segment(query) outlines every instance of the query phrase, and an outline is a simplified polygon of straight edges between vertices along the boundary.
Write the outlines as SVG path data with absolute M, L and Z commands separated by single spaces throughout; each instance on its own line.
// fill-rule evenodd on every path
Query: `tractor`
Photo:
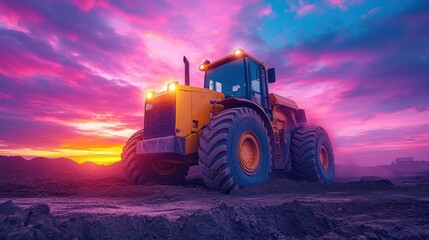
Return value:
M 182 184 L 191 165 L 199 165 L 205 185 L 213 190 L 227 193 L 246 187 L 261 185 L 267 182 L 270 176 L 277 172 L 287 173 L 295 179 L 313 182 L 331 182 L 334 177 L 334 159 L 333 150 L 327 133 L 323 128 L 316 126 L 308 126 L 305 111 L 299 108 L 293 100 L 269 92 L 268 84 L 276 81 L 274 68 L 267 69 L 265 64 L 250 54 L 241 49 L 235 49 L 232 54 L 213 62 L 207 60 L 198 68 L 205 73 L 204 88 L 190 86 L 189 62 L 184 56 L 185 70 L 185 84 L 169 83 L 166 91 L 158 93 L 152 91 L 146 92 L 144 122 L 144 128 L 131 136 L 124 147 L 121 156 L 125 179 L 133 184 Z

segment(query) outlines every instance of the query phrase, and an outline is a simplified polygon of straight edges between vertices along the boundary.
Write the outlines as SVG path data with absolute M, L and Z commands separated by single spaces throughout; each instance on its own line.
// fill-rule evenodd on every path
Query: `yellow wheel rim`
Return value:
M 249 132 L 244 132 L 241 136 L 238 143 L 238 154 L 240 166 L 243 171 L 248 175 L 255 175 L 260 164 L 261 160 L 261 153 L 260 144 L 257 138 L 253 133 Z
M 167 161 L 160 159 L 151 159 L 151 165 L 153 169 L 157 174 L 167 176 L 173 174 L 176 170 L 178 166 L 177 164 L 171 163 Z
M 319 149 L 319 160 L 322 167 L 325 171 L 328 169 L 329 165 L 329 157 L 327 149 L 324 145 L 321 145 Z

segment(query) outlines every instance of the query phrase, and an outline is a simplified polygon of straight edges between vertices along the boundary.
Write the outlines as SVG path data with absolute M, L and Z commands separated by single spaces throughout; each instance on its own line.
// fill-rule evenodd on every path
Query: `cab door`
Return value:
M 265 78 L 266 74 L 265 73 L 265 69 L 259 64 L 250 58 L 247 58 L 248 80 L 249 92 L 250 100 L 260 105 L 265 109 L 269 108 L 268 105 L 268 98 L 266 82 Z

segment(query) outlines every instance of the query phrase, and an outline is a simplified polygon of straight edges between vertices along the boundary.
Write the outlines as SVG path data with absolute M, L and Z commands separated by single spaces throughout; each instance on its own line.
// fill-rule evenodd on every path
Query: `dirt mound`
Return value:
M 60 228 L 60 224 L 49 214 L 50 210 L 49 206 L 45 204 L 37 204 L 25 209 L 22 209 L 16 206 L 10 201 L 7 201 L 0 205 L 0 239 L 61 239 L 66 236 Z
M 153 217 L 145 216 L 135 216 L 121 215 L 117 216 L 80 214 L 68 217 L 60 221 L 50 214 L 49 206 L 44 204 L 37 204 L 25 209 L 18 208 L 10 200 L 0 205 L 0 239 L 41 239 L 45 238 L 52 239 L 72 238 L 89 239 L 111 238 L 116 239 L 167 238 L 184 239 L 269 239 L 285 237 L 302 238 L 308 235 L 315 237 L 320 237 L 330 232 L 336 223 L 325 217 L 317 216 L 311 208 L 295 202 L 273 207 L 232 207 L 223 202 L 208 211 L 197 211 L 190 215 L 181 217 L 175 220 L 170 220 L 162 216 Z
M 372 239 L 387 238 L 425 239 L 428 235 L 424 227 L 414 226 L 415 222 L 401 226 L 391 221 L 390 225 L 382 226 L 368 215 L 367 209 L 357 209 L 353 203 L 343 205 L 331 204 L 311 207 L 295 201 L 274 206 L 235 206 L 222 202 L 209 210 L 198 210 L 191 214 L 174 219 L 170 219 L 163 216 L 129 215 L 75 213 L 61 216 L 50 214 L 50 207 L 45 204 L 36 204 L 26 208 L 19 208 L 11 201 L 7 201 L 0 205 L 0 239 L 162 239 L 322 239 Z M 343 212 L 353 211 L 352 215 L 360 215 L 366 212 L 367 221 L 350 221 Z M 427 202 L 416 202 L 411 203 L 418 209 L 427 209 Z M 370 207 L 377 213 L 385 207 L 377 203 Z M 405 203 L 391 205 L 402 210 Z M 420 219 L 417 223 L 425 225 L 426 220 Z

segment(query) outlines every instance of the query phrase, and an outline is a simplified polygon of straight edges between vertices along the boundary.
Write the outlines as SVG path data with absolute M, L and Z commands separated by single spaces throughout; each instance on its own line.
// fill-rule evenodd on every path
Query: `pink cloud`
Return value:
M 272 13 L 272 6 L 270 3 L 269 5 L 265 7 L 260 11 L 258 15 L 260 16 L 258 17 L 261 17 L 269 15 Z
M 297 73 L 304 74 L 317 74 L 317 72 L 322 70 L 326 68 L 337 68 L 346 63 L 361 64 L 365 64 L 370 61 L 374 60 L 374 56 L 365 52 L 357 50 L 347 50 L 336 52 L 332 51 L 328 52 L 322 52 L 318 53 L 309 51 L 305 49 L 297 49 L 288 51 L 283 55 L 287 60 L 286 65 L 292 67 Z
M 368 15 L 373 15 L 374 14 L 380 10 L 380 7 L 377 7 L 373 8 L 368 11 Z
M 380 9 L 380 7 L 376 7 L 371 9 L 370 9 L 367 14 L 362 15 L 361 18 L 361 19 L 365 19 L 367 17 L 371 15 L 373 15 L 379 11 Z
M 329 4 L 335 7 L 337 7 L 344 11 L 345 10 L 347 9 L 346 4 L 349 1 L 345 0 L 328 0 Z
M 69 0 L 81 9 L 82 11 L 87 12 L 91 10 L 95 5 L 97 0 Z
M 112 4 L 107 1 L 101 1 L 97 4 L 100 8 L 107 12 L 113 13 L 114 16 L 119 17 L 130 22 L 137 24 L 151 27 L 151 28 L 156 26 L 161 27 L 169 23 L 169 15 L 171 14 L 171 10 L 166 7 L 165 3 L 153 1 L 146 2 L 140 1 L 136 1 L 132 2 L 128 1 L 118 1 L 121 5 L 119 6 Z M 137 9 L 145 9 L 150 10 L 143 12 L 146 14 L 139 14 L 133 10 Z
M 305 15 L 314 10 L 315 6 L 314 4 L 304 4 L 302 5 L 301 5 L 297 11 L 296 11 L 298 15 L 303 16 L 301 15 Z

